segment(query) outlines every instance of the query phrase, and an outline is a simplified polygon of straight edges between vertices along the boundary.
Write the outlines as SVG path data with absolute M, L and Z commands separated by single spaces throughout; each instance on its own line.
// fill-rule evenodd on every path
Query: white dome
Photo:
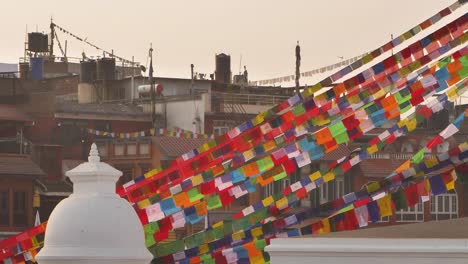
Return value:
M 89 161 L 66 173 L 74 183 L 74 193 L 59 203 L 50 216 L 47 227 L 44 246 L 37 256 L 39 264 L 60 263 L 143 263 L 148 264 L 153 257 L 145 246 L 145 240 L 142 226 L 134 210 L 128 202 L 118 196 L 115 192 L 115 183 L 122 173 L 105 163 L 100 162 L 94 143 L 90 153 Z

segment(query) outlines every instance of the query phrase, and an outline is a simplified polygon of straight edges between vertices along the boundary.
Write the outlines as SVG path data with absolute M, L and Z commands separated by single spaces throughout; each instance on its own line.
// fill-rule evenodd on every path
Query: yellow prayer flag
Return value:
M 321 175 L 320 171 L 317 171 L 309 175 L 310 180 L 313 181 L 314 181 L 320 178 L 321 176 Z
M 372 96 L 375 98 L 379 98 L 385 96 L 386 93 L 385 92 L 383 89 L 381 89 Z
M 151 205 L 151 203 L 149 199 L 145 199 L 143 200 L 142 200 L 138 202 L 137 203 L 138 208 L 143 209 Z
M 221 221 L 219 222 L 218 222 L 212 225 L 214 229 L 215 228 L 225 225 L 224 224 L 224 223 L 225 222 Z
M 266 198 L 262 200 L 262 205 L 263 203 L 264 207 L 266 207 L 272 204 L 273 202 L 274 204 L 274 200 L 272 196 L 270 196 L 266 197 Z
M 287 197 L 284 197 L 282 198 L 276 202 L 276 207 L 281 210 L 282 209 L 286 208 L 288 204 L 288 202 Z
M 373 145 L 367 148 L 367 152 L 370 154 L 372 154 L 378 151 L 378 149 L 377 145 Z
M 379 190 L 380 186 L 379 182 L 370 182 L 370 183 L 366 185 L 366 189 L 368 193 L 372 193 L 378 190 Z
M 378 200 L 377 201 L 380 211 L 380 213 L 381 217 L 390 216 L 392 215 L 391 199 L 390 195 L 386 194 L 384 197 Z
M 257 125 L 262 123 L 264 121 L 264 117 L 266 114 L 266 112 L 262 112 L 258 114 L 253 120 L 253 125 Z
M 411 119 L 407 124 L 408 131 L 410 132 L 414 130 L 414 128 L 415 130 L 417 126 L 417 122 L 416 119 Z
M 333 172 L 329 172 L 327 173 L 323 176 L 324 182 L 328 182 L 336 178 L 335 177 L 335 176 Z
M 203 184 L 203 178 L 202 174 L 198 174 L 192 177 L 192 184 L 193 186 L 197 186 L 201 184 L 202 182 Z
M 328 218 L 324 219 L 320 222 L 322 222 L 322 226 L 321 231 L 323 233 L 330 233 L 331 231 L 330 227 L 329 220 Z
M 242 231 L 239 231 L 232 234 L 232 237 L 233 241 L 237 241 L 242 239 L 245 238 L 245 233 L 242 229 Z
M 266 263 L 264 259 L 263 254 L 259 254 L 257 255 L 252 256 L 249 258 L 249 262 L 252 264 L 262 264 Z
M 253 228 L 251 231 L 252 236 L 255 238 L 263 235 L 262 227 L 255 227 L 257 228 Z
M 160 171 L 159 169 L 154 169 L 144 174 L 144 177 L 147 178 L 152 177 L 152 176 Z
M 202 254 L 203 254 L 207 253 L 209 250 L 208 244 L 203 244 L 198 247 L 199 251 L 200 256 Z
M 455 87 L 453 87 L 449 89 L 448 90 L 446 93 L 449 99 L 452 100 L 458 96 L 457 93 L 457 88 Z

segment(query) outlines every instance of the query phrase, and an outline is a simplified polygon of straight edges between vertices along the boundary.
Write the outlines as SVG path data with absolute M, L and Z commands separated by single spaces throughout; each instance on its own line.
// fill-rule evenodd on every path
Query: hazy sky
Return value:
M 277 77 L 294 73 L 295 58 L 294 51 L 296 40 L 300 40 L 302 55 L 301 72 L 339 61 L 338 56 L 351 57 L 364 53 L 383 44 L 390 39 L 390 34 L 400 34 L 452 3 L 456 0 L 281 0 L 240 0 L 236 1 L 210 0 L 185 1 L 177 0 L 125 0 L 81 0 L 77 1 L 49 0 L 33 1 L 2 1 L 0 16 L 1 29 L 0 62 L 17 62 L 22 53 L 26 25 L 29 30 L 49 31 L 50 15 L 54 18 L 55 23 L 99 46 L 114 51 L 117 55 L 131 59 L 132 54 L 141 64 L 146 65 L 149 43 L 153 42 L 155 70 L 157 76 L 190 77 L 190 63 L 195 64 L 195 72 L 210 73 L 214 72 L 215 54 L 223 52 L 231 55 L 232 73 L 238 73 L 240 57 L 242 53 L 242 65 L 247 65 L 250 79 L 255 80 Z M 59 32 L 60 41 L 68 40 L 69 56 L 79 57 L 84 49 L 88 55 L 101 55 L 97 51 Z M 461 11 L 467 11 L 465 6 Z

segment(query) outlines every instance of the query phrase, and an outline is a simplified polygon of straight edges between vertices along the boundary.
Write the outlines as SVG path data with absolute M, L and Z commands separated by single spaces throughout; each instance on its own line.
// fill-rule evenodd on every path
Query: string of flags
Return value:
M 326 171 L 318 171 L 311 173 L 309 177 L 291 184 L 283 189 L 283 190 L 264 199 L 260 202 L 252 205 L 244 209 L 234 216 L 235 222 L 241 223 L 247 221 L 253 217 L 257 220 L 256 215 L 260 214 L 264 219 L 269 216 L 276 215 L 280 211 L 290 207 L 298 201 L 306 197 L 306 194 L 318 187 L 325 182 L 331 181 L 337 176 L 343 173 L 363 160 L 368 153 L 365 147 L 353 157 L 343 161 L 339 164 L 335 164 Z M 390 180 L 395 183 L 417 173 L 420 170 L 424 170 L 426 167 L 432 171 L 448 166 L 445 162 L 448 160 L 447 152 L 438 156 L 436 160 L 428 160 L 424 162 L 424 167 L 420 165 L 422 158 L 412 159 L 413 163 L 420 164 L 414 169 L 409 169 L 400 171 L 396 174 L 392 174 L 383 181 Z M 457 117 L 453 123 L 448 126 L 437 135 L 428 141 L 427 145 L 418 152 L 423 152 L 428 149 L 432 149 L 457 132 L 467 113 L 463 113 Z M 183 214 L 179 214 L 171 219 L 167 219 L 153 223 L 147 222 L 150 227 L 167 225 L 167 222 L 173 223 L 174 228 L 177 228 L 176 223 L 181 221 Z M 381 186 L 389 186 L 386 184 L 377 182 L 370 185 L 366 189 L 369 193 Z M 334 208 L 339 202 L 333 201 L 325 205 L 321 205 L 325 208 L 329 207 Z M 208 202 L 213 198 L 213 193 L 205 193 L 202 188 L 202 195 L 209 195 Z M 152 207 L 146 207 L 147 212 L 154 213 L 158 210 Z M 162 238 L 157 234 L 150 234 L 149 240 L 154 242 L 153 237 Z M 395 131 L 399 137 L 405 133 Z M 382 148 L 385 144 L 377 144 L 378 148 Z M 451 150 L 448 153 L 458 153 L 457 151 Z M 190 199 L 195 198 L 191 192 Z M 148 220 L 142 219 L 143 224 Z M 272 205 L 276 210 L 271 210 Z M 221 222 L 213 225 L 218 226 Z M 402 174 L 404 177 L 398 179 Z M 458 148 L 463 149 L 464 145 Z M 191 210 L 184 210 L 185 213 Z M 191 221 L 190 218 L 185 221 Z M 196 235 L 201 235 L 204 233 L 200 233 Z M 381 135 L 387 133 L 383 132 Z M 424 171 L 426 173 L 431 171 Z
M 272 152 L 272 154 L 256 161 L 240 169 L 232 171 L 220 177 L 208 179 L 206 177 L 202 180 L 194 180 L 197 178 L 190 178 L 178 185 L 174 186 L 169 189 L 168 197 L 162 197 L 163 193 L 151 196 L 150 199 L 139 202 L 138 206 L 143 209 L 153 203 L 169 203 L 168 199 L 176 200 L 174 204 L 179 203 L 182 209 L 186 203 L 192 205 L 196 200 L 200 200 L 203 196 L 200 191 L 204 194 L 211 194 L 216 191 L 221 193 L 227 189 L 231 192 L 227 195 L 221 197 L 224 198 L 223 205 L 227 205 L 234 200 L 250 192 L 255 192 L 254 187 L 257 183 L 264 186 L 272 182 L 283 178 L 295 170 L 309 164 L 312 160 L 320 158 L 324 152 L 319 146 L 313 145 L 316 143 L 314 137 L 307 137 L 302 140 L 287 146 L 280 151 Z M 380 137 L 379 141 L 384 139 L 395 131 L 400 133 L 392 137 L 392 141 L 404 133 L 397 131 L 405 125 L 395 125 L 392 132 L 387 132 Z M 416 127 L 416 119 L 414 116 L 411 123 L 408 119 L 400 121 L 402 124 L 412 124 L 410 128 L 406 125 L 406 130 L 410 131 Z M 441 110 L 443 106 L 438 104 L 430 104 L 436 111 L 426 110 L 426 118 L 430 116 L 434 112 Z M 439 103 L 444 103 L 447 97 L 441 95 Z M 237 183 L 241 183 L 232 189 L 229 188 Z M 252 180 L 257 173 L 262 175 Z M 221 168 L 217 174 L 224 173 Z M 196 187 L 202 182 L 201 187 Z M 282 163 L 277 161 L 282 159 Z M 186 201 L 188 196 L 190 201 Z M 280 158 L 279 153 L 283 155 Z M 253 169 L 254 173 L 250 173 Z M 274 168 L 275 164 L 278 167 Z M 189 196 L 184 193 L 187 192 Z
M 351 64 L 350 69 L 342 70 L 339 72 L 350 72 L 356 68 L 363 58 L 367 59 L 381 53 L 386 52 L 397 46 L 406 40 L 412 37 L 418 33 L 437 23 L 441 19 L 449 15 L 466 3 L 463 1 L 457 1 L 449 7 L 442 10 L 428 19 L 417 25 L 411 29 L 393 39 L 389 42 L 383 45 L 372 52 L 368 53 L 346 60 L 347 63 L 343 64 L 343 62 L 338 63 L 330 65 L 309 71 L 301 73 L 301 76 L 304 77 L 315 75 L 315 74 L 327 72 L 343 66 L 347 66 Z M 290 75 L 286 76 L 259 81 L 255 81 L 248 84 L 255 85 L 271 85 L 280 82 L 287 82 L 294 79 L 296 75 Z M 356 64 L 355 67 L 351 65 Z M 342 74 L 343 77 L 346 74 Z M 323 87 L 327 87 L 324 84 Z
M 227 200 L 218 187 L 209 189 L 203 188 L 208 183 L 204 182 L 201 186 L 200 190 L 196 189 L 186 190 L 184 193 L 189 197 L 182 196 L 192 204 L 208 195 L 207 202 L 201 202 L 183 210 L 178 209 L 177 207 L 184 207 L 184 201 L 178 197 L 174 196 L 174 202 L 170 202 L 171 198 L 163 200 L 159 203 L 145 208 L 146 216 L 141 211 L 139 215 L 142 223 L 157 222 L 157 226 L 164 226 L 168 228 L 160 231 L 153 236 L 161 240 L 166 238 L 168 233 L 171 229 L 169 223 L 173 223 L 173 229 L 182 226 L 187 222 L 194 223 L 203 218 L 207 211 L 229 204 L 234 200 L 248 193 L 255 192 L 255 188 L 250 188 L 246 187 L 244 192 L 241 184 L 231 189 L 233 196 Z M 338 164 L 326 171 L 316 171 L 310 175 L 310 179 L 306 179 L 293 183 L 280 192 L 266 198 L 260 202 L 252 205 L 244 209 L 233 217 L 241 221 L 246 220 L 248 216 L 271 206 L 276 206 L 277 209 L 281 210 L 291 205 L 288 205 L 288 195 L 302 189 L 301 196 L 302 198 L 306 197 L 306 194 L 317 187 L 322 183 L 335 179 L 335 177 L 347 171 L 361 161 L 368 155 L 375 153 L 368 150 L 373 148 L 368 147 L 351 159 Z M 465 116 L 465 112 L 455 119 L 454 123 L 429 142 L 427 146 L 432 148 L 443 142 L 443 140 L 454 134 L 460 126 Z M 261 181 L 261 177 L 270 176 L 268 183 L 282 178 L 264 174 L 253 178 L 262 185 Z M 393 140 L 405 133 L 400 130 L 395 130 L 395 134 L 390 135 L 386 130 L 383 135 L 387 134 Z M 413 163 L 421 163 L 423 155 L 419 159 L 417 153 L 413 159 Z M 383 148 L 386 138 L 376 144 L 376 148 Z M 301 198 L 298 197 L 292 201 L 294 202 Z M 269 215 L 268 211 L 261 216 Z M 255 182 L 245 182 L 255 185 Z M 424 153 L 425 148 L 423 148 L 420 152 Z M 406 126 L 404 130 L 410 130 Z M 163 217 L 166 216 L 171 215 L 170 217 Z
M 154 129 L 154 128 L 141 131 L 125 133 L 121 133 L 104 131 L 88 128 L 85 130 L 90 134 L 100 136 L 105 136 L 113 138 L 127 139 L 144 137 L 153 136 L 164 136 L 182 138 L 198 138 L 213 139 L 215 134 L 199 134 L 186 130 L 178 129 L 172 130 L 168 130 L 164 128 Z
M 342 67 L 347 66 L 355 62 L 359 59 L 368 54 L 367 53 L 348 59 L 340 61 L 340 62 L 321 67 L 311 70 L 300 73 L 301 77 L 311 77 L 318 74 L 322 74 Z M 295 75 L 288 75 L 286 76 L 280 77 L 262 80 L 256 81 L 249 81 L 249 85 L 254 86 L 260 86 L 275 85 L 276 83 L 289 82 L 295 80 Z
M 326 219 L 303 228 L 277 233 L 274 229 L 283 230 L 307 216 L 299 214 L 282 215 L 310 191 L 346 171 L 404 134 L 413 131 L 420 122 L 442 109 L 447 101 L 456 99 L 466 91 L 467 62 L 466 47 L 429 66 L 434 60 L 466 42 L 466 14 L 368 69 L 319 95 L 312 95 L 336 80 L 370 62 L 464 5 L 466 1 L 459 1 L 383 46 L 361 58 L 322 81 L 223 135 L 178 158 L 169 170 L 156 169 L 126 185 L 117 193 L 133 202 L 147 234 L 147 245 L 154 255 L 161 257 L 154 261 L 189 263 L 233 263 L 237 262 L 268 263 L 268 254 L 262 251 L 271 238 L 347 230 L 364 226 L 367 214 L 369 222 L 388 213 L 388 208 L 400 208 L 412 204 L 420 198 L 401 184 L 420 177 L 425 173 L 465 162 L 468 156 L 468 148 L 466 143 L 432 160 L 423 161 L 424 149 L 417 152 L 412 159 L 413 166 L 388 176 L 382 183 L 367 185 L 364 193 L 352 193 L 320 207 L 320 211 L 337 211 Z M 167 230 L 193 222 L 198 222 L 208 211 L 230 203 L 233 199 L 254 191 L 257 184 L 262 186 L 283 178 L 299 167 L 306 166 L 317 156 L 334 151 L 338 145 L 360 137 L 372 129 L 398 117 L 414 106 L 417 111 L 369 141 L 358 155 L 342 159 L 332 164 L 328 170 L 315 172 L 305 179 L 292 184 L 280 192 L 242 210 L 235 215 L 232 221 L 215 223 L 212 229 L 174 243 L 165 244 L 155 243 L 164 240 Z M 19 263 L 34 259 L 35 254 L 42 244 L 46 223 L 0 242 L 0 262 Z M 449 172 L 424 179 L 426 191 L 435 195 L 451 188 L 455 179 Z M 461 116 L 425 145 L 428 150 L 457 132 L 465 114 Z M 391 194 L 379 195 L 381 190 L 399 186 L 404 187 Z M 435 93 L 443 93 L 425 105 L 420 104 Z M 373 199 L 360 200 L 371 193 Z M 272 217 L 277 219 L 270 222 L 263 221 Z
M 205 159 L 204 164 L 211 165 L 214 163 L 223 161 L 223 152 L 228 153 L 231 151 L 243 151 L 238 149 L 247 147 L 252 144 L 250 138 L 259 134 L 263 134 L 278 135 L 287 130 L 291 126 L 291 119 L 294 114 L 292 111 L 288 111 L 280 116 L 272 119 L 269 123 L 269 127 L 265 124 L 260 125 L 264 120 L 273 115 L 273 112 L 283 111 L 292 105 L 296 105 L 303 100 L 299 94 L 274 108 L 275 110 L 264 113 L 259 120 L 250 121 L 230 131 L 225 135 L 208 142 L 177 159 L 175 164 L 167 170 L 155 175 L 149 179 L 143 179 L 130 189 L 131 190 L 152 182 L 166 176 L 166 181 L 160 181 L 158 185 L 162 186 L 168 183 L 167 175 L 175 171 L 181 171 L 189 177 L 195 175 L 186 167 L 195 167 L 202 171 L 208 168 L 208 166 L 199 166 L 198 161 Z M 304 119 L 308 117 L 311 119 L 317 115 L 318 108 L 317 105 L 329 110 L 331 103 L 323 104 L 316 104 L 315 99 L 306 101 L 303 105 L 307 113 L 301 115 Z M 449 42 L 434 52 L 440 56 L 439 49 L 448 50 L 453 46 L 458 46 L 466 40 L 466 35 L 464 34 L 457 39 L 453 39 L 449 34 Z M 354 86 L 346 86 L 347 82 L 345 80 L 344 84 L 334 87 L 342 86 L 337 89 L 332 89 L 327 92 L 329 96 L 338 94 L 338 97 Z M 421 61 L 417 60 L 406 66 L 402 74 L 408 74 L 412 69 L 421 67 Z M 442 80 L 440 87 L 443 88 L 465 75 L 463 71 L 459 77 Z M 346 97 L 350 99 L 355 103 L 363 103 L 357 95 L 347 93 Z M 389 69 L 397 70 L 396 58 L 402 55 L 397 52 L 393 57 L 393 64 L 389 64 Z M 413 101 L 414 105 L 423 98 L 414 91 L 411 91 L 415 98 Z M 431 61 L 430 57 L 422 56 L 419 60 Z M 358 83 L 362 83 L 367 79 L 362 77 Z M 385 77 L 381 70 L 376 73 Z M 397 74 L 393 78 L 395 79 L 401 75 Z M 458 23 L 459 19 L 451 23 Z M 326 118 L 325 123 L 330 122 Z M 358 76 L 365 76 L 360 73 Z M 439 78 L 444 78 L 447 76 L 442 76 Z M 319 121 L 317 125 L 322 125 Z M 318 96 L 318 100 L 322 97 Z M 211 155 L 215 152 L 216 155 Z
M 87 40 L 87 38 L 84 39 L 72 33 L 60 26 L 54 23 L 53 22 L 53 26 L 57 28 L 62 32 L 78 40 L 79 41 L 83 42 L 96 49 L 101 51 L 109 56 L 117 59 L 125 63 L 138 65 L 140 63 L 134 63 L 134 62 L 123 58 L 116 55 L 112 52 L 108 52 L 108 51 L 101 48 L 93 44 Z
M 259 239 L 273 234 L 277 237 L 285 237 L 286 233 L 280 232 L 286 228 L 297 225 L 307 219 L 318 216 L 317 212 L 324 212 L 335 211 L 330 216 L 316 223 L 298 229 L 293 233 L 299 235 L 320 233 L 317 228 L 310 230 L 314 225 L 333 218 L 356 208 L 371 204 L 373 210 L 367 213 L 362 209 L 355 212 L 359 223 L 359 227 L 365 227 L 369 221 L 374 222 L 379 221 L 381 217 L 390 216 L 393 212 L 390 200 L 394 202 L 394 209 L 398 210 L 413 206 L 419 202 L 420 195 L 422 202 L 429 201 L 429 194 L 438 195 L 454 189 L 454 182 L 456 178 L 453 169 L 449 168 L 443 173 L 421 179 L 421 175 L 426 175 L 435 168 L 446 166 L 447 162 L 443 159 L 439 164 L 435 164 L 433 167 L 421 169 L 414 171 L 407 170 L 398 176 L 392 175 L 377 183 L 369 184 L 362 191 L 350 193 L 333 201 L 323 204 L 319 207 L 278 218 L 269 222 L 265 221 L 266 217 L 260 213 L 251 217 L 250 221 L 238 222 L 226 222 L 202 233 L 197 233 L 187 238 L 183 241 L 176 241 L 157 248 L 153 254 L 160 257 L 163 263 L 167 263 L 180 260 L 181 257 L 192 258 L 197 254 L 204 254 L 204 248 L 219 249 L 221 243 L 223 247 L 242 244 L 253 239 Z M 455 163 L 466 159 L 468 153 L 461 152 L 451 157 Z M 460 148 L 456 148 L 451 151 L 460 150 Z M 357 223 L 353 222 L 354 226 L 358 227 Z M 459 146 L 466 150 L 466 146 Z M 251 222 L 260 224 L 252 225 Z
M 375 126 L 379 126 L 388 120 L 397 117 L 400 107 L 404 112 L 423 101 L 423 97 L 424 87 L 433 90 L 439 91 L 447 88 L 447 84 L 460 79 L 467 72 L 463 68 L 463 63 L 453 62 L 455 64 L 446 65 L 439 70 L 432 78 L 426 78 L 416 82 L 412 85 L 412 89 L 402 90 L 393 96 L 388 96 L 379 102 L 382 106 L 383 110 L 371 105 L 366 105 L 365 111 L 361 111 L 359 115 L 351 116 L 342 122 L 338 122 L 331 126 L 331 130 L 324 129 L 316 132 L 317 143 L 321 145 L 325 145 L 325 152 L 330 151 L 336 148 L 338 144 L 343 143 L 356 138 L 370 130 Z M 312 120 L 311 127 L 330 122 L 329 118 L 330 106 L 322 106 L 326 111 L 322 111 L 322 118 L 319 114 L 320 108 L 306 101 L 303 105 L 298 105 L 292 110 L 286 113 L 270 122 L 269 128 L 265 129 L 265 124 L 244 137 L 234 143 L 226 146 L 231 148 L 217 153 L 222 158 L 223 154 L 234 149 L 238 151 L 244 151 L 259 145 L 262 135 L 268 139 L 274 138 L 293 127 L 293 121 L 296 126 L 304 124 L 304 121 Z M 168 186 L 167 183 L 174 181 L 181 181 L 194 174 L 186 167 L 178 167 L 176 172 L 165 171 L 166 175 L 156 174 L 156 177 L 137 179 L 124 187 L 130 201 L 139 201 L 133 196 L 138 196 L 139 187 L 155 183 L 159 186 Z M 366 98 L 348 96 L 348 103 L 336 105 L 333 109 L 338 109 L 334 113 L 343 113 L 337 117 L 344 116 L 344 111 L 339 110 L 348 110 L 344 106 L 352 107 L 353 103 L 357 103 L 361 107 L 366 103 L 373 99 L 367 89 Z M 345 134 L 346 128 L 345 124 L 351 129 L 358 127 L 360 123 L 360 119 L 364 120 L 364 125 L 350 134 Z M 202 171 L 208 171 L 209 166 L 200 166 L 201 161 L 193 166 L 196 160 L 191 165 L 196 168 L 197 166 Z M 381 96 L 385 96 L 385 89 L 373 90 Z M 465 49 L 455 53 L 457 57 L 464 55 Z M 452 71 L 458 71 L 452 74 L 448 72 L 448 67 Z M 204 164 L 215 165 L 209 160 Z M 392 81 L 386 86 L 392 88 Z M 214 155 L 212 155 L 212 160 L 215 160 Z M 301 110 L 295 110 L 301 106 Z M 302 121 L 296 122 L 302 117 Z M 304 134 L 304 130 L 298 133 Z M 279 128 L 274 130 L 270 127 Z M 460 60 L 466 63 L 465 59 Z M 289 134 L 285 133 L 286 138 Z M 459 65 L 455 67 L 451 65 Z M 292 136 L 293 132 L 288 136 Z M 183 177 L 185 173 L 187 177 Z M 218 162 L 223 159 L 218 159 Z M 287 128 L 282 130 L 283 127 Z

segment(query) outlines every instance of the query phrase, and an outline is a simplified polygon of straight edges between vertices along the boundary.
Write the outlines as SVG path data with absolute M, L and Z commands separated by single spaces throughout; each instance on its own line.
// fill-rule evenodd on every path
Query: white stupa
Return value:
M 44 246 L 37 256 L 39 264 L 53 264 L 78 263 L 82 264 L 93 263 L 105 264 L 110 263 L 149 264 L 152 256 L 145 246 L 144 230 L 134 210 L 128 202 L 118 196 L 115 192 L 115 184 L 122 173 L 106 163 L 100 162 L 96 145 L 92 144 L 88 161 L 65 173 L 74 184 L 74 193 L 59 203 L 50 216 L 45 236 Z

